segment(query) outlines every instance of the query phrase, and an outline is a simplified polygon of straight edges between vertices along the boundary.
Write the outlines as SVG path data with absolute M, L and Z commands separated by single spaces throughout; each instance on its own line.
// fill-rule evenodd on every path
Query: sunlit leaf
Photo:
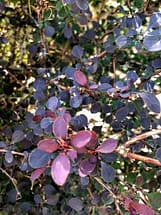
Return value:
M 105 153 L 110 153 L 114 151 L 117 146 L 118 141 L 115 139 L 110 138 L 101 143 L 101 145 L 97 147 L 96 151 L 98 152 Z
M 159 12 L 155 12 L 151 15 L 150 19 L 149 26 L 149 28 L 155 28 L 161 26 L 161 13 Z
M 92 136 L 91 132 L 86 130 L 81 130 L 83 131 L 80 131 L 75 135 L 71 137 L 71 145 L 72 145 L 77 148 L 81 148 L 87 145 L 91 140 Z
M 53 139 L 42 139 L 44 140 L 40 140 L 37 146 L 38 148 L 39 149 L 43 151 L 45 151 L 49 153 L 51 153 L 57 150 L 59 147 L 58 143 Z
M 128 38 L 125 36 L 123 35 L 119 35 L 121 36 L 117 37 L 116 41 L 116 45 L 120 47 L 118 48 L 122 48 L 127 46 L 128 44 Z
M 56 118 L 53 125 L 53 132 L 56 137 L 60 137 L 64 139 L 66 138 L 67 132 L 67 123 L 64 119 L 63 116 L 60 116 Z
M 86 176 L 91 174 L 94 170 L 96 166 L 97 158 L 93 155 L 91 156 L 90 157 L 86 159 L 81 161 L 79 166 L 79 170 L 78 170 L 80 177 L 86 177 Z
M 54 96 L 52 98 L 51 96 L 48 100 L 46 104 L 46 106 L 49 110 L 54 111 L 56 108 L 58 104 L 58 98 Z
M 70 161 L 67 155 L 63 154 L 59 154 L 52 163 L 51 168 L 51 174 L 52 178 L 56 184 L 61 186 L 65 183 L 68 176 L 70 172 Z
M 151 32 L 146 35 L 143 42 L 145 49 L 147 49 L 149 51 L 160 51 L 161 49 L 161 29 L 156 29 L 158 30 L 155 30 Z

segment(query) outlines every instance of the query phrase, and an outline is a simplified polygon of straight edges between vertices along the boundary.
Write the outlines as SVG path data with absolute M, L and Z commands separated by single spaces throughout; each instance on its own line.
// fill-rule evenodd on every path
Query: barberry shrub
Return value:
M 114 0 L 110 1 L 88 0 L 43 0 L 35 1 L 5 0 L 0 2 L 0 38 L 2 58 L 0 67 L 2 80 L 0 80 L 1 106 L 0 112 L 1 122 L 0 162 L 1 180 L 0 189 L 1 193 L 0 204 L 2 214 L 71 214 L 129 214 L 152 215 L 161 213 L 161 195 L 160 191 L 161 179 L 161 90 L 161 52 L 161 13 L 158 1 L 124 1 Z

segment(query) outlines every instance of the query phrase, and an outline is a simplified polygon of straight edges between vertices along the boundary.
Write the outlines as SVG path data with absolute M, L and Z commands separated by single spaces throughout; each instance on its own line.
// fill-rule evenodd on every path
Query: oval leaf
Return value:
M 119 48 L 126 47 L 128 44 L 128 38 L 126 36 L 122 35 L 121 35 L 117 37 L 116 42 L 117 46 L 119 46 Z
M 5 161 L 8 163 L 12 163 L 14 159 L 12 152 L 8 151 L 5 153 Z
M 145 49 L 147 49 L 149 51 L 160 51 L 161 49 L 161 29 L 156 29 L 158 30 L 155 30 L 147 34 L 147 37 L 146 35 L 143 42 Z
M 51 174 L 52 178 L 56 184 L 61 186 L 65 183 L 68 176 L 70 172 L 70 161 L 68 157 L 64 154 L 59 154 L 56 158 L 52 163 L 51 168 Z
M 35 169 L 46 166 L 48 164 L 51 154 L 47 152 L 43 151 L 39 149 L 35 149 L 30 153 L 29 158 L 29 165 L 33 168 Z
M 75 197 L 76 198 L 72 198 L 68 201 L 68 205 L 73 209 L 77 211 L 81 211 L 83 208 L 83 204 L 81 200 L 79 198 Z
M 46 105 L 46 106 L 49 110 L 53 111 L 57 108 L 58 102 L 58 98 L 54 96 L 52 97 L 50 97 L 47 102 Z
M 97 160 L 96 156 L 93 155 L 91 156 L 87 159 L 81 161 L 79 166 L 79 170 L 78 170 L 80 177 L 86 177 L 86 176 L 91 174 L 94 170 L 96 165 Z
M 153 94 L 152 93 L 140 92 L 139 94 L 141 98 L 142 98 L 144 102 L 150 110 L 156 113 L 160 113 L 161 109 L 160 111 L 160 103 L 157 97 Z
M 72 55 L 77 58 L 81 58 L 83 55 L 83 48 L 79 45 L 75 45 L 72 50 Z
M 117 146 L 118 141 L 114 139 L 110 138 L 108 139 L 103 142 L 102 143 L 96 150 L 97 152 L 106 153 L 110 153 L 114 151 Z
M 37 179 L 39 178 L 41 174 L 45 171 L 46 167 L 42 167 L 42 168 L 37 169 L 32 172 L 30 178 L 30 179 L 32 183 Z
M 80 10 L 87 10 L 88 8 L 88 0 L 75 0 L 76 4 Z
M 15 130 L 13 134 L 12 135 L 12 144 L 14 144 L 14 143 L 22 141 L 24 138 L 24 132 L 21 130 Z
M 54 140 L 52 139 L 45 139 L 40 141 L 39 140 L 38 147 L 37 145 L 38 149 L 39 149 L 46 152 L 51 153 L 57 150 L 59 147 L 58 143 Z
M 129 112 L 129 108 L 127 106 L 123 106 L 125 107 L 122 107 L 116 111 L 116 112 L 115 116 L 118 121 L 121 121 L 125 119 Z
M 113 167 L 103 162 L 101 162 L 101 175 L 104 181 L 107 182 L 112 182 L 114 180 L 115 176 L 115 171 Z
M 59 118 L 58 116 L 54 122 L 53 127 L 53 132 L 56 137 L 60 137 L 64 139 L 66 138 L 67 132 L 67 123 L 62 116 L 59 116 Z
M 82 72 L 78 70 L 76 72 L 75 70 L 74 77 L 75 81 L 82 86 L 86 86 L 87 84 L 87 79 L 83 72 Z
M 90 131 L 84 130 L 83 131 L 79 131 L 75 136 L 72 136 L 71 141 L 71 145 L 72 145 L 77 148 L 81 148 L 85 146 L 91 141 L 92 135 Z

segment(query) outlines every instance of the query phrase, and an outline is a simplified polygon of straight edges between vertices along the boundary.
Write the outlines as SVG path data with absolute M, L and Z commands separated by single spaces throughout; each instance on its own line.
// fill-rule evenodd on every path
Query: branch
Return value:
M 148 157 L 133 153 L 129 152 L 124 148 L 121 147 L 116 149 L 113 151 L 121 155 L 125 158 L 133 159 L 141 161 L 146 163 L 150 163 L 157 166 L 161 166 L 161 162 L 159 160 L 151 158 L 152 157 Z
M 161 129 L 156 129 L 158 130 L 154 130 L 146 132 L 135 137 L 130 139 L 131 140 L 126 141 L 123 145 L 124 148 L 125 146 L 125 148 L 139 141 L 140 140 L 144 139 L 153 135 L 160 134 L 161 134 Z
M 13 151 L 11 151 L 12 154 L 22 156 L 24 157 L 24 153 Z M 9 151 L 6 149 L 0 149 L 0 153 L 5 153 Z
M 17 200 L 22 198 L 20 191 L 18 190 L 17 183 L 16 179 L 12 178 L 5 170 L 0 167 L 0 169 L 2 172 L 3 173 L 10 179 L 14 186 L 17 193 L 16 200 L 17 198 Z

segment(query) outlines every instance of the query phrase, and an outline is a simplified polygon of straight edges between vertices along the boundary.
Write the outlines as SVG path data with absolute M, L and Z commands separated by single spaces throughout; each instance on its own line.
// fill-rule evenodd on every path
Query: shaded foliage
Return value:
M 160 212 L 160 192 L 161 176 L 160 172 L 161 160 L 160 128 L 161 124 L 161 90 L 161 62 L 160 58 L 161 44 L 161 13 L 158 8 L 158 1 L 128 1 L 127 5 L 125 1 L 63 0 L 57 1 L 49 0 L 29 1 L 11 0 L 0 1 L 0 144 L 0 194 L 0 209 L 3 214 L 119 214 L 156 214 Z

